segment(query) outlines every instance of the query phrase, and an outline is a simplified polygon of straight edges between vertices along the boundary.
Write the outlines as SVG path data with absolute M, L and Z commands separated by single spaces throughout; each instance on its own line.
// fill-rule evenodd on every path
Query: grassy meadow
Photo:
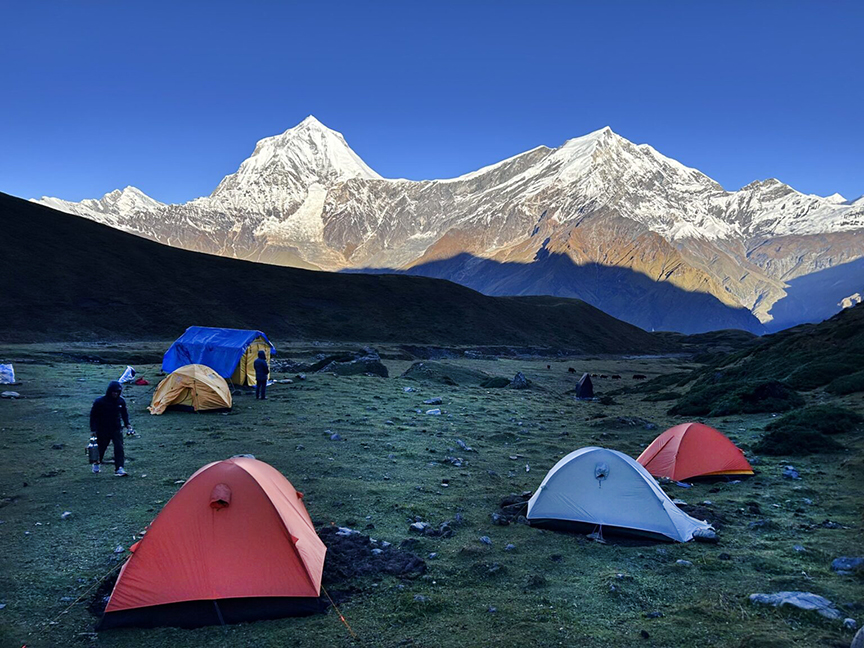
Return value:
M 445 361 L 511 378 L 520 370 L 534 383 L 529 390 L 491 389 L 417 382 L 398 377 L 412 362 L 389 357 L 387 347 L 379 347 L 391 378 L 310 374 L 305 381 L 272 385 L 265 403 L 248 391 L 236 394 L 231 413 L 148 415 L 146 407 L 159 379 L 158 357 L 168 344 L 2 346 L 0 358 L 14 362 L 22 400 L 0 400 L 0 604 L 0 646 L 198 647 L 425 646 L 745 647 L 848 646 L 853 633 L 817 616 L 750 605 L 749 593 L 800 590 L 822 594 L 864 623 L 864 579 L 839 575 L 829 569 L 833 557 L 863 555 L 864 441 L 851 434 L 836 436 L 845 452 L 801 457 L 759 457 L 756 476 L 739 481 L 694 482 L 692 488 L 666 487 L 668 494 L 707 511 L 719 532 L 720 544 L 672 544 L 609 539 L 602 545 L 579 535 L 533 529 L 521 524 L 494 526 L 490 518 L 505 495 L 534 490 L 558 459 L 580 446 L 602 445 L 636 456 L 665 428 L 688 419 L 668 415 L 669 401 L 645 401 L 632 375 L 656 376 L 697 367 L 684 357 L 461 360 Z M 129 553 L 115 554 L 115 547 L 128 548 L 186 478 L 205 463 L 248 452 L 278 468 L 302 493 L 316 526 L 343 525 L 396 544 L 411 536 L 408 525 L 418 518 L 435 526 L 462 515 L 452 538 L 420 538 L 411 550 L 426 561 L 427 573 L 410 581 L 387 575 L 331 584 L 357 637 L 353 639 L 336 614 L 197 629 L 122 629 L 93 634 L 94 583 Z M 139 438 L 126 440 L 128 479 L 90 473 L 85 454 L 90 404 L 130 362 L 151 385 L 127 387 L 125 395 Z M 704 418 L 750 453 L 772 414 Z M 597 393 L 621 390 L 612 404 L 575 401 L 569 393 L 583 371 L 624 377 L 620 380 L 594 379 Z M 864 414 L 864 394 L 834 396 L 819 390 L 804 394 L 808 403 L 837 403 Z M 280 347 L 280 358 L 303 359 L 341 347 Z M 781 477 L 788 463 L 801 472 L 800 482 Z M 441 407 L 441 417 L 424 414 L 429 407 Z M 464 460 L 458 467 L 444 461 L 450 455 Z M 443 405 L 423 405 L 432 397 L 442 397 Z M 463 451 L 457 438 L 475 450 Z

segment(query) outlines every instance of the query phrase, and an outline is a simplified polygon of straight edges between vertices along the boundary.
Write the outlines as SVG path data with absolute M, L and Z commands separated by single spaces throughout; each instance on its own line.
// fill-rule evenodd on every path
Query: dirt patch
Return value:
M 317 533 L 328 549 L 324 567 L 323 580 L 326 585 L 346 586 L 354 579 L 370 576 L 377 579 L 386 574 L 409 579 L 416 578 L 426 572 L 426 563 L 415 554 L 383 541 L 372 539 L 368 536 L 356 531 L 337 527 L 323 527 Z

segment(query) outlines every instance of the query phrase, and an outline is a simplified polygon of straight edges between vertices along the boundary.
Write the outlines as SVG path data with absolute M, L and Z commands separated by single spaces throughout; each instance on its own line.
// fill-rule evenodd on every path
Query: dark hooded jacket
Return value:
M 120 395 L 115 399 L 110 396 L 111 391 L 122 392 L 122 385 L 117 381 L 112 381 L 109 385 L 104 396 L 96 399 L 93 404 L 90 415 L 90 428 L 92 432 L 110 433 L 118 430 L 125 425 L 129 427 L 129 418 L 125 400 Z
M 254 366 L 256 377 L 256 382 L 266 381 L 270 372 L 265 352 L 262 350 L 258 352 L 258 357 L 254 362 Z

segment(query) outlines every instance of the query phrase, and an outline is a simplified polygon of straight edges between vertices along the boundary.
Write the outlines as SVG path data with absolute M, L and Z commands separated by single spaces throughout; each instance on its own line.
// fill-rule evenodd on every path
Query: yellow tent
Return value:
M 168 407 L 175 406 L 196 411 L 218 409 L 230 409 L 232 405 L 232 398 L 227 382 L 211 368 L 200 364 L 191 364 L 178 368 L 159 383 L 154 393 L 151 405 L 148 409 L 152 415 L 162 414 Z
M 235 385 L 247 385 L 254 386 L 257 384 L 254 366 L 254 362 L 258 357 L 259 350 L 263 350 L 268 364 L 270 363 L 271 345 L 265 338 L 259 336 L 255 339 L 247 346 L 230 379 Z

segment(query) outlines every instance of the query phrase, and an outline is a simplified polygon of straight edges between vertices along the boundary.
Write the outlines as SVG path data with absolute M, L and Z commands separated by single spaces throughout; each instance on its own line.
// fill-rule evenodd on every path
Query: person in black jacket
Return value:
M 265 350 L 259 350 L 258 354 L 258 358 L 254 361 L 254 365 L 256 377 L 256 399 L 266 399 L 266 388 L 270 370 L 266 358 Z
M 130 424 L 125 400 L 121 397 L 122 385 L 117 381 L 111 381 L 104 396 L 96 399 L 93 403 L 90 414 L 90 432 L 96 436 L 99 450 L 99 458 L 101 463 L 109 443 L 114 443 L 114 453 L 115 475 L 120 477 L 128 475 L 124 468 L 125 459 L 122 427 L 126 427 L 129 434 L 135 434 Z M 100 463 L 93 463 L 92 470 L 95 474 L 100 470 Z

